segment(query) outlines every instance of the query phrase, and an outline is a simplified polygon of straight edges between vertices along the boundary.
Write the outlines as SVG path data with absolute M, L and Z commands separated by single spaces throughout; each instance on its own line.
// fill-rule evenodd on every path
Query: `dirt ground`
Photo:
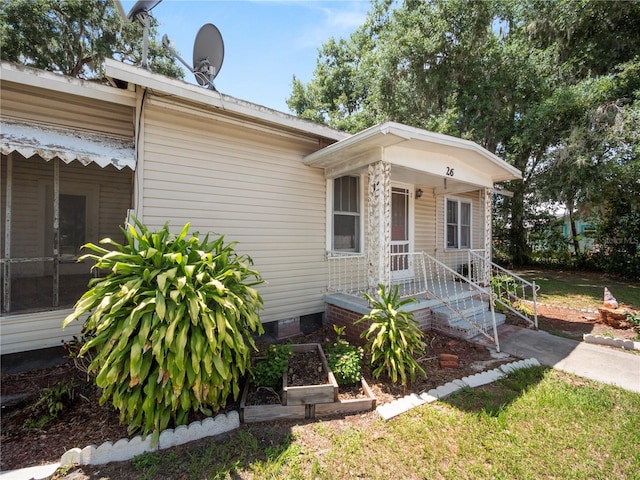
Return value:
M 621 329 L 606 324 L 601 321 L 600 314 L 596 311 L 583 311 L 561 307 L 557 307 L 546 305 L 540 305 L 537 307 L 539 328 L 553 334 L 570 338 L 577 340 L 582 341 L 584 334 L 600 335 L 626 339 L 635 337 L 638 333 L 632 328 Z
M 70 363 L 47 369 L 2 376 L 1 383 L 2 405 L 1 432 L 1 471 L 57 462 L 66 450 L 76 447 L 82 448 L 88 445 L 99 445 L 106 441 L 114 442 L 121 438 L 130 437 L 125 426 L 119 424 L 117 412 L 108 405 L 98 406 L 99 393 L 93 385 L 87 382 L 84 374 Z M 410 393 L 419 393 L 459 378 L 492 368 L 515 359 L 495 359 L 486 347 L 431 332 L 426 333 L 427 354 L 419 360 L 427 374 L 427 378 L 420 378 L 406 389 L 382 377 L 374 380 L 368 367 L 363 366 L 363 375 L 373 390 L 378 406 Z M 553 307 L 539 306 L 539 328 L 561 335 L 582 340 L 583 333 L 604 334 L 625 338 L 635 335 L 633 329 L 617 330 L 599 323 L 597 314 Z M 70 399 L 64 399 L 65 405 L 58 419 L 44 425 L 35 425 L 47 412 L 47 406 L 33 407 L 45 390 L 71 381 L 73 386 L 62 390 L 73 392 Z M 96 468 L 85 466 L 73 469 L 62 478 L 75 480 L 101 478 L 107 467 Z M 375 411 L 327 420 L 343 423 L 372 422 L 376 417 Z M 458 355 L 459 368 L 440 368 L 438 357 L 441 353 Z M 295 342 L 324 342 L 332 333 L 327 328 Z M 111 478 L 125 478 L 127 461 L 120 465 L 108 468 L 125 469 Z M 277 428 L 272 421 L 251 427 L 270 429 Z M 239 408 L 239 400 L 226 405 L 228 410 Z

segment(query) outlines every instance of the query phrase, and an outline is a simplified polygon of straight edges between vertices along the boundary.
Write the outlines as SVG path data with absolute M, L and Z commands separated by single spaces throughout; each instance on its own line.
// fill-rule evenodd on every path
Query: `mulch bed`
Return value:
M 99 392 L 72 363 L 46 369 L 30 371 L 12 375 L 2 375 L 1 384 L 2 401 L 1 436 L 1 471 L 43 464 L 57 462 L 66 450 L 76 447 L 82 448 L 88 445 L 99 445 L 106 441 L 114 441 L 128 437 L 127 428 L 119 423 L 117 412 L 108 405 L 99 406 Z M 423 392 L 446 383 L 513 360 L 509 359 L 496 360 L 485 347 L 449 337 L 435 332 L 426 332 L 427 354 L 418 361 L 427 372 L 427 378 L 418 378 L 412 385 L 405 387 L 393 383 L 383 376 L 378 379 L 373 378 L 369 366 L 363 361 L 363 376 L 369 384 L 376 397 L 377 404 L 382 405 L 407 394 Z M 636 333 L 632 330 L 617 331 L 606 325 L 597 323 L 597 314 L 544 306 L 539 306 L 539 323 L 544 330 L 554 329 L 582 340 L 582 333 L 600 334 L 608 332 L 623 339 Z M 42 412 L 34 410 L 33 406 L 44 390 L 68 380 L 73 380 L 73 400 L 63 411 L 59 418 L 42 427 L 25 427 L 29 420 L 36 421 L 42 416 Z M 306 337 L 294 339 L 296 343 L 324 343 L 334 333 L 329 329 L 323 329 Z M 440 353 L 458 355 L 458 368 L 441 368 L 438 359 Z M 344 418 L 344 422 L 372 421 L 376 414 L 372 412 L 366 415 L 352 415 Z M 357 386 L 352 389 L 341 387 L 341 395 L 361 395 Z M 239 400 L 227 404 L 227 410 L 238 409 Z M 264 428 L 274 428 L 274 424 L 268 421 Z

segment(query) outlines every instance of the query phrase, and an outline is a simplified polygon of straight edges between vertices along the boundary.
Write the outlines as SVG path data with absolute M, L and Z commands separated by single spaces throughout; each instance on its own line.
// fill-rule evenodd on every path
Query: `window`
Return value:
M 453 249 L 466 249 L 471 248 L 471 202 L 462 200 L 446 199 L 446 224 L 445 237 L 446 248 Z
M 359 177 L 345 176 L 333 180 L 333 225 L 332 250 L 339 251 L 360 252 L 360 234 L 361 222 Z

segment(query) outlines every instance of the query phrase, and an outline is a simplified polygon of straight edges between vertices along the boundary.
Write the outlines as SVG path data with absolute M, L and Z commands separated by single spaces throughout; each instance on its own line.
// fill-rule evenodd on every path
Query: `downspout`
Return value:
M 147 92 L 146 88 L 136 86 L 136 104 L 134 128 L 135 165 L 133 174 L 134 178 L 132 195 L 133 201 L 132 205 L 134 214 L 138 220 L 144 223 L 144 158 L 145 154 L 144 123 L 144 104 Z

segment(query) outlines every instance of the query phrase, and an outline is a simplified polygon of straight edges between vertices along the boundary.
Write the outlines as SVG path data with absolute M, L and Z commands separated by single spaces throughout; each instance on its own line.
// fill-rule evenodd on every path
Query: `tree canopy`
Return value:
M 620 207 L 636 220 L 639 215 L 639 132 L 640 2 L 625 1 L 607 2 L 588 0 L 489 0 L 480 2 L 465 0 L 375 0 L 365 22 L 347 39 L 330 39 L 320 49 L 313 78 L 305 85 L 294 76 L 289 108 L 298 115 L 353 132 L 383 121 L 391 120 L 475 141 L 523 171 L 524 181 L 508 185 L 515 197 L 498 202 L 497 218 L 501 218 L 505 232 L 513 262 L 527 262 L 526 227 L 546 204 L 560 204 L 581 213 L 598 215 L 601 221 L 612 209 L 611 199 L 627 198 Z
M 86 79 L 99 79 L 103 76 L 102 65 L 105 58 L 113 58 L 132 64 L 140 64 L 142 39 L 142 28 L 137 22 L 125 23 L 112 0 L 4 0 L 0 5 L 0 58 L 41 69 Z M 152 24 L 149 47 L 148 64 L 152 70 L 169 76 L 181 78 L 184 74 L 155 38 L 157 26 Z

